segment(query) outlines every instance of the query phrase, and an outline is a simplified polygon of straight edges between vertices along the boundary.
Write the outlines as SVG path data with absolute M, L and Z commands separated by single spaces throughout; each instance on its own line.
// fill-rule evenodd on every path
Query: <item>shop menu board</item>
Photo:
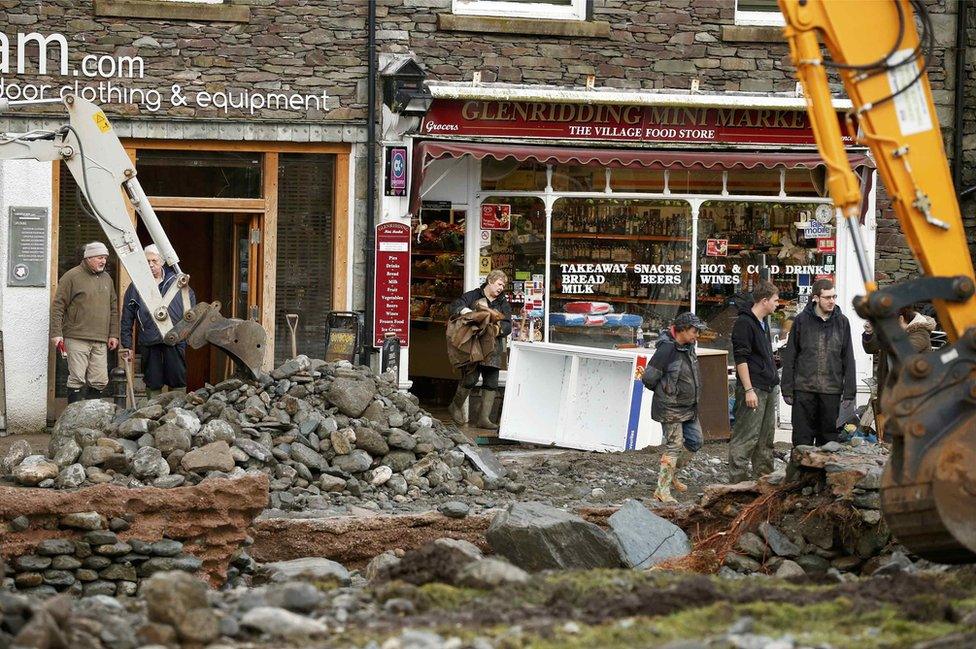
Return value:
M 391 222 L 377 225 L 376 230 L 374 286 L 374 346 L 381 347 L 386 333 L 393 333 L 399 338 L 402 348 L 409 345 L 410 295 L 410 260 L 411 228 L 406 224 Z

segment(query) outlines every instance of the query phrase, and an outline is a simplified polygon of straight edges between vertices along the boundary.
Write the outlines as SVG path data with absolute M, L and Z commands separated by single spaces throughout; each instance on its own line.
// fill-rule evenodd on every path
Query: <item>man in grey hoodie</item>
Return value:
M 782 354 L 782 391 L 785 402 L 792 406 L 793 445 L 822 445 L 838 439 L 837 420 L 842 401 L 852 401 L 856 395 L 855 363 L 849 321 L 836 305 L 837 294 L 833 281 L 822 278 L 813 283 L 811 300 L 803 311 L 797 315 Z

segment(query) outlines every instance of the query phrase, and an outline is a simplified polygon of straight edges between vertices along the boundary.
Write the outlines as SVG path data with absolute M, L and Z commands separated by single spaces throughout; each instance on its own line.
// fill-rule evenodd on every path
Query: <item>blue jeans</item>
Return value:
M 692 453 L 697 452 L 703 444 L 703 434 L 697 415 L 694 419 L 682 422 L 672 422 L 662 424 L 666 449 L 669 454 L 677 454 L 682 446 Z

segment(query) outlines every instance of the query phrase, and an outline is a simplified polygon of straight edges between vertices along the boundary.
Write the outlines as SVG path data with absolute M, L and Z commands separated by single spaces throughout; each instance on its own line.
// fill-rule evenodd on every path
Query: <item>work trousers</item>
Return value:
M 76 390 L 88 386 L 98 391 L 103 390 L 108 382 L 107 357 L 107 342 L 91 341 L 65 337 L 64 341 L 67 354 L 68 374 L 66 385 L 69 390 Z
M 471 389 L 476 386 L 480 375 L 482 379 L 482 389 L 487 390 L 497 391 L 500 370 L 498 368 L 480 364 L 475 367 L 467 370 L 462 377 L 461 383 L 464 388 Z
M 803 445 L 814 445 L 821 446 L 829 442 L 838 440 L 837 423 L 842 394 L 825 394 L 810 392 L 795 391 L 792 407 L 792 441 L 794 446 Z
M 775 413 L 779 390 L 775 386 L 770 392 L 755 387 L 755 393 L 758 400 L 758 407 L 754 409 L 748 407 L 745 402 L 745 393 L 740 383 L 736 389 L 735 420 L 729 447 L 729 464 L 730 482 L 735 483 L 751 479 L 756 479 L 773 471 L 773 444 L 775 432 Z
M 173 388 L 179 388 L 186 387 L 186 371 L 185 352 L 177 346 L 162 344 L 146 345 L 139 348 L 144 382 L 147 388 L 151 390 L 160 390 L 164 385 Z
M 703 434 L 699 420 L 696 415 L 694 419 L 682 422 L 670 422 L 662 424 L 663 434 L 665 439 L 666 453 L 677 457 L 683 447 L 692 453 L 697 452 L 703 444 Z

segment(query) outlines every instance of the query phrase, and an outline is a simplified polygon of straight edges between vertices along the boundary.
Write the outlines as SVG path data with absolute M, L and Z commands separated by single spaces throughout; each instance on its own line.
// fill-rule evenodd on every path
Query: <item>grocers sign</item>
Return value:
M 570 104 L 512 101 L 456 100 L 438 100 L 433 104 L 424 121 L 422 131 L 426 135 L 500 137 L 523 139 L 536 138 L 588 141 L 672 142 L 708 142 L 770 144 L 815 144 L 806 111 L 739 108 Z

